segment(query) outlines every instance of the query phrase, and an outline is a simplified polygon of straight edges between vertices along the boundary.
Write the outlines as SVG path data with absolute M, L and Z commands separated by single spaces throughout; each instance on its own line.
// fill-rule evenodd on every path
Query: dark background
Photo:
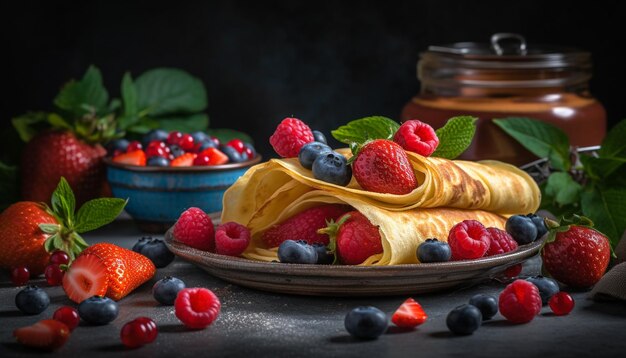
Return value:
M 517 32 L 525 35 L 529 43 L 547 43 L 580 47 L 592 52 L 595 66 L 590 90 L 607 108 L 610 126 L 626 116 L 624 89 L 626 78 L 624 57 L 618 54 L 626 43 L 624 6 L 618 1 L 599 1 L 576 3 L 569 1 L 364 1 L 356 2 L 292 1 L 195 1 L 141 2 L 85 1 L 81 2 L 25 1 L 1 4 L 3 88 L 9 93 L 0 109 L 0 119 L 6 131 L 11 117 L 29 110 L 50 109 L 52 100 L 61 85 L 70 78 L 81 76 L 90 63 L 96 64 L 103 72 L 106 85 L 112 95 L 117 95 L 123 72 L 129 71 L 136 76 L 147 69 L 159 66 L 180 67 L 201 78 L 208 90 L 211 127 L 232 127 L 250 133 L 264 154 L 272 154 L 267 139 L 282 117 L 293 115 L 326 132 L 349 120 L 376 114 L 398 118 L 402 107 L 419 89 L 416 73 L 417 54 L 429 45 L 463 41 L 487 41 L 493 32 Z

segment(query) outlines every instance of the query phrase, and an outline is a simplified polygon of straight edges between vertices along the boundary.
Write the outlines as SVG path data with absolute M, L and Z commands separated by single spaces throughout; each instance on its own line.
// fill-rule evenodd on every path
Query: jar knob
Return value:
M 526 39 L 521 35 L 513 33 L 496 33 L 491 36 L 491 45 L 496 54 L 500 56 L 506 54 L 504 49 L 501 45 L 501 41 L 506 40 L 515 40 L 519 41 L 519 45 L 515 51 L 521 55 L 527 55 Z

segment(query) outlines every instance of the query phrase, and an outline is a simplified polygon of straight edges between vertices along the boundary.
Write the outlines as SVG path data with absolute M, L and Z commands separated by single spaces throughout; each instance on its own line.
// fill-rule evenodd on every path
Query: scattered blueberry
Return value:
M 154 283 L 152 291 L 154 298 L 160 303 L 164 305 L 173 305 L 177 296 L 178 292 L 186 287 L 184 282 L 177 278 L 168 276 Z
M 527 278 L 526 280 L 534 284 L 539 290 L 540 295 L 542 300 L 542 305 L 546 305 L 551 297 L 557 293 L 561 291 L 558 284 L 554 279 L 546 277 L 539 275 L 540 276 L 535 276 Z
M 207 134 L 201 131 L 198 131 L 191 134 L 191 135 L 194 141 L 194 143 L 200 143 L 206 141 L 210 141 L 211 139 Z
M 482 322 L 482 313 L 476 306 L 469 304 L 464 304 L 452 310 L 447 316 L 446 323 L 450 331 L 458 335 L 469 335 L 479 328 Z
M 478 308 L 482 315 L 482 320 L 488 320 L 492 318 L 498 311 L 498 301 L 495 296 L 484 294 L 477 294 L 470 298 L 469 304 L 474 306 Z
M 217 148 L 217 146 L 213 140 L 209 139 L 209 140 L 202 141 L 198 149 L 198 152 L 201 152 L 209 148 Z
M 537 237 L 537 228 L 533 222 L 529 217 L 521 215 L 512 215 L 506 222 L 505 227 L 506 231 L 510 234 L 519 245 L 523 245 L 528 244 L 534 241 Z
M 109 323 L 115 319 L 118 316 L 119 310 L 118 304 L 110 298 L 101 296 L 93 296 L 82 301 L 78 306 L 79 317 L 88 323 L 96 325 L 104 325 Z
M 299 241 L 287 240 L 280 244 L 278 251 L 278 258 L 280 262 L 285 263 L 312 264 L 316 264 L 318 259 L 316 249 L 304 241 Z
M 323 143 L 319 142 L 311 142 L 304 145 L 299 152 L 298 158 L 300 163 L 303 167 L 307 169 L 311 169 L 314 161 L 318 156 L 332 152 L 332 149 L 327 145 Z
M 220 149 L 223 153 L 227 155 L 229 162 L 234 163 L 239 163 L 244 161 L 243 157 L 241 155 L 235 148 L 228 146 L 221 146 Z
M 332 152 L 323 154 L 318 156 L 313 163 L 312 168 L 313 176 L 317 179 L 333 184 L 344 186 L 348 185 L 352 177 L 352 170 L 344 156 L 336 152 L 332 151 Z
M 169 145 L 170 153 L 174 158 L 177 158 L 185 154 L 185 151 L 177 145 Z
M 142 144 L 144 148 L 147 148 L 148 144 L 153 141 L 160 141 L 165 142 L 167 139 L 169 134 L 167 131 L 160 129 L 154 129 L 147 133 L 142 139 Z
M 345 316 L 344 324 L 347 331 L 353 336 L 360 339 L 375 339 L 384 333 L 388 327 L 388 320 L 386 314 L 378 308 L 370 306 L 361 306 L 353 309 Z
M 28 285 L 19 292 L 15 297 L 15 303 L 17 307 L 22 313 L 30 315 L 34 315 L 42 313 L 50 304 L 50 299 L 47 293 L 42 289 L 35 285 Z
M 539 239 L 545 235 L 548 231 L 547 227 L 546 226 L 544 218 L 535 214 L 528 214 L 527 217 L 530 217 L 532 221 L 535 225 L 537 229 L 537 235 L 536 240 Z
M 147 163 L 148 166 L 155 166 L 166 167 L 170 166 L 170 161 L 166 158 L 158 156 L 155 156 L 148 158 Z
M 327 144 L 327 140 L 325 136 L 322 132 L 317 130 L 313 130 L 312 133 L 313 131 L 314 140 L 317 142 L 324 143 L 322 144 Z
M 149 258 L 154 264 L 157 268 L 161 268 L 165 267 L 171 263 L 174 259 L 174 255 L 167 247 L 163 241 L 159 239 L 155 239 L 151 237 L 143 237 L 133 246 L 132 250 L 141 254 Z
M 451 250 L 449 245 L 445 242 L 441 242 L 434 238 L 427 239 L 417 247 L 417 256 L 420 262 L 422 263 L 445 262 L 450 260 L 451 256 Z
M 122 139 L 115 139 L 107 143 L 106 147 L 108 156 L 109 155 L 114 155 L 114 152 L 117 151 L 125 152 L 127 149 L 129 145 L 129 141 L 125 139 L 121 138 Z
M 312 245 L 315 250 L 316 250 L 318 259 L 317 260 L 317 264 L 331 264 L 334 262 L 335 258 L 334 254 L 329 251 L 328 250 L 327 246 L 321 243 L 316 243 Z

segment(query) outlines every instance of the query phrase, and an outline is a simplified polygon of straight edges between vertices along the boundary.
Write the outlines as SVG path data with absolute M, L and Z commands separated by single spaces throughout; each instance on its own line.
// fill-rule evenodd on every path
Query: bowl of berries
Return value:
M 181 212 L 190 207 L 198 207 L 216 217 L 222 209 L 223 194 L 248 168 L 261 161 L 261 156 L 257 154 L 252 144 L 235 138 L 223 144 L 218 138 L 212 137 L 203 132 L 188 134 L 175 131 L 171 132 L 157 129 L 146 134 L 141 141 L 136 140 L 118 139 L 110 142 L 107 148 L 109 154 L 105 161 L 107 168 L 107 177 L 113 196 L 129 200 L 125 210 L 133 217 L 140 229 L 146 232 L 163 233 L 177 220 Z

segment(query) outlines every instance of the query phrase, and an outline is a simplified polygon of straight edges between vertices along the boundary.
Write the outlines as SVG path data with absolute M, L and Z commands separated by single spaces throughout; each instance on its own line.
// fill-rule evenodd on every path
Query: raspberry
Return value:
M 505 288 L 501 293 L 499 297 L 499 309 L 501 314 L 508 320 L 514 323 L 526 323 L 531 321 L 534 317 L 540 313 L 542 305 L 541 297 L 538 288 L 533 284 L 525 280 L 516 280 Z
M 215 234 L 215 241 L 216 253 L 224 255 L 235 256 L 241 255 L 247 247 L 250 241 L 250 230 L 246 227 L 235 222 L 227 222 L 217 227 Z
M 404 122 L 394 136 L 393 140 L 404 148 L 405 150 L 414 152 L 423 156 L 429 156 L 435 151 L 439 143 L 439 140 L 434 130 L 431 126 L 416 119 L 415 119 Z
M 452 260 L 476 259 L 484 256 L 487 251 L 488 251 L 491 239 L 491 235 L 480 222 L 473 220 L 466 220 L 457 224 L 450 230 L 448 240 L 452 253 Z
M 575 303 L 572 297 L 568 293 L 564 292 L 558 292 L 550 298 L 548 303 L 550 307 L 554 314 L 558 316 L 566 315 L 570 313 L 574 307 Z
M 504 253 L 512 251 L 518 248 L 518 244 L 517 243 L 510 234 L 503 230 L 493 227 L 486 228 L 490 235 L 490 244 L 486 256 L 490 256 Z
M 220 312 L 221 304 L 217 296 L 210 290 L 203 288 L 186 288 L 179 292 L 174 304 L 176 317 L 186 326 L 193 329 L 203 329 L 212 323 L 218 316 Z
M 213 224 L 209 216 L 200 209 L 195 207 L 193 207 L 183 212 L 174 226 L 173 235 L 179 241 L 194 248 L 206 251 L 214 251 L 215 247 L 215 237 Z
M 273 134 L 270 138 L 270 143 L 276 152 L 278 154 L 282 157 L 297 157 L 302 146 L 307 143 L 314 141 L 314 137 L 310 128 L 302 121 L 296 118 L 285 118 L 278 126 Z

